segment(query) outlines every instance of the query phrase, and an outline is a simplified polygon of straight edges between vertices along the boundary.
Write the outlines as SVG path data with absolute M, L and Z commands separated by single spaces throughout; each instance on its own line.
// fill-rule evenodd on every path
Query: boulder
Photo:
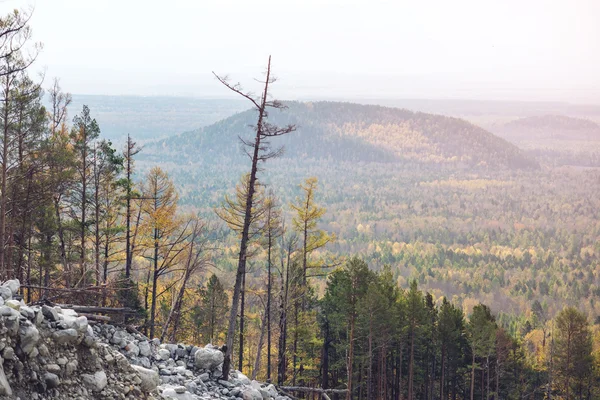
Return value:
M 132 367 L 137 373 L 141 380 L 141 384 L 140 386 L 142 391 L 146 392 L 150 392 L 156 389 L 156 388 L 160 382 L 159 374 L 154 370 L 135 365 L 132 365 Z
M 92 375 L 93 374 L 82 374 L 81 376 L 84 384 L 90 389 L 95 392 L 100 392 L 106 387 L 108 382 L 106 373 L 102 370 L 103 371 L 98 371 Z
M 5 396 L 12 396 L 12 390 L 10 385 L 5 375 L 3 366 L 0 362 L 0 395 Z
M 197 350 L 194 356 L 195 360 L 195 366 L 198 368 L 208 370 L 213 370 L 223 363 L 224 359 L 224 354 L 220 350 L 216 350 L 212 348 L 205 347 Z
M 246 387 L 242 392 L 242 396 L 243 400 L 263 400 L 263 397 L 261 393 L 257 389 L 250 387 Z
M 139 353 L 141 356 L 146 357 L 150 356 L 151 354 L 151 349 L 150 345 L 148 341 L 142 341 L 138 343 Z
M 17 311 L 19 311 L 21 306 L 20 302 L 17 300 L 16 300 L 10 299 L 12 300 L 7 300 L 5 301 L 5 305 Z
M 24 324 L 20 326 L 19 331 L 20 345 L 23 352 L 27 354 L 31 354 L 31 353 L 39 341 L 40 337 L 39 331 L 35 326 L 30 323 L 26 321 L 27 325 Z
M 59 331 L 55 331 L 52 336 L 56 343 L 59 344 L 74 344 L 77 342 L 78 338 L 78 334 L 76 330 L 74 329 L 66 329 Z
M 57 375 L 53 373 L 48 372 L 44 374 L 44 380 L 46 384 L 47 388 L 51 389 L 56 388 L 60 385 L 60 380 L 58 376 Z
M 52 307 L 46 306 L 48 305 L 43 305 L 42 308 L 42 312 L 44 317 L 48 320 L 52 322 L 58 321 L 59 317 L 58 318 L 58 313 L 56 309 Z
M 5 300 L 11 299 L 12 297 L 12 292 L 10 288 L 6 286 L 0 286 L 0 297 L 1 297 Z
M 20 286 L 20 284 L 19 280 L 15 279 L 13 280 L 9 280 L 3 283 L 2 286 L 5 287 L 9 288 L 11 291 L 11 297 L 12 297 L 18 294 Z

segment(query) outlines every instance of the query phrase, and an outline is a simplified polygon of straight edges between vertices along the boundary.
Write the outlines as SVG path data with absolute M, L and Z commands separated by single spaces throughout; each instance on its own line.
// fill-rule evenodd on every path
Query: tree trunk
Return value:
M 261 323 L 261 331 L 257 348 L 257 350 L 254 367 L 252 374 L 252 380 L 256 380 L 258 373 L 260 369 L 261 354 L 264 342 L 264 338 L 266 329 L 266 314 L 264 314 Z
M 269 58 L 264 89 L 261 100 L 261 104 L 258 110 L 259 114 L 256 128 L 256 132 L 248 190 L 242 235 L 241 239 L 237 273 L 234 287 L 231 311 L 229 321 L 227 336 L 227 345 L 222 377 L 225 381 L 228 379 L 234 340 L 237 313 L 239 305 L 241 285 L 246 272 L 247 250 L 250 224 L 252 219 L 252 209 L 254 197 L 259 157 L 259 152 L 261 145 L 261 136 L 263 129 L 263 120 L 265 115 L 267 104 L 268 87 L 270 82 L 270 66 L 271 58 Z M 242 352 L 244 348 L 240 345 Z
M 238 369 L 241 373 L 243 370 L 244 343 L 245 315 L 245 288 L 246 274 L 244 273 L 242 280 L 241 294 L 240 309 L 239 337 Z
M 441 366 L 440 387 L 440 400 L 444 400 L 444 394 L 445 374 L 445 363 L 446 345 L 442 343 L 441 356 Z M 442 341 L 444 340 L 443 338 Z
M 470 400 L 474 400 L 474 392 L 475 372 L 475 355 L 473 352 L 472 359 L 471 375 L 470 390 Z
M 153 269 L 153 273 L 152 296 L 151 304 L 150 323 L 150 338 L 153 339 L 155 331 L 155 320 L 156 302 L 158 275 L 158 230 L 156 227 L 154 230 L 154 246 Z
M 410 342 L 409 366 L 408 389 L 408 400 L 413 400 L 413 395 L 414 365 L 414 328 L 411 333 Z

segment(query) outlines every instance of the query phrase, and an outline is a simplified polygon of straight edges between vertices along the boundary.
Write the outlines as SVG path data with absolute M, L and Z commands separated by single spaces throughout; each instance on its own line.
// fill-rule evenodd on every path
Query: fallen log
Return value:
M 79 313 L 78 312 L 79 316 L 83 316 L 87 318 L 89 320 L 94 321 L 109 322 L 111 321 L 111 317 L 107 316 L 94 314 L 84 313 Z
M 109 314 L 134 314 L 137 312 L 130 308 L 123 307 L 123 308 L 106 307 L 92 306 L 84 306 L 65 304 L 55 304 L 61 308 L 72 309 L 78 312 L 96 314 L 100 313 Z
M 286 391 L 290 391 L 308 393 L 331 394 L 343 394 L 347 393 L 347 389 L 324 389 L 320 388 L 302 387 L 298 387 L 282 386 L 278 388 Z

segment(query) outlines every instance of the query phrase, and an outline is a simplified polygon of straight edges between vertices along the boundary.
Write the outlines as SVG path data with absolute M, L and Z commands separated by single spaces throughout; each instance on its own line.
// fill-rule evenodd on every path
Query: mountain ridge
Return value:
M 467 121 L 457 118 L 388 107 L 341 102 L 286 102 L 287 109 L 270 111 L 269 122 L 280 125 L 293 124 L 298 126 L 297 132 L 277 139 L 277 145 L 284 145 L 286 149 L 283 158 L 308 159 L 323 159 L 337 161 L 416 163 L 461 168 L 475 167 L 521 169 L 537 168 L 538 164 L 513 144 Z M 208 162 L 217 160 L 238 163 L 241 159 L 237 136 L 244 131 L 244 137 L 252 135 L 248 126 L 254 123 L 254 111 L 248 110 L 194 131 L 187 132 L 148 144 L 145 157 L 159 156 L 174 156 L 171 161 L 182 162 L 181 156 L 194 157 L 193 162 L 203 162 L 197 158 L 202 155 Z

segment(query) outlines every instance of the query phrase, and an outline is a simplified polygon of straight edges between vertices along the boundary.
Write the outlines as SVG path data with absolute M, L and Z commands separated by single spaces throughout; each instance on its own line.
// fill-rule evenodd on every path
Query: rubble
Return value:
M 0 399 L 40 400 L 51 399 L 148 399 L 199 400 L 218 399 L 289 400 L 286 396 L 279 395 L 274 386 L 252 381 L 238 371 L 231 371 L 228 381 L 221 380 L 223 353 L 211 344 L 201 347 L 182 344 L 172 344 L 162 343 L 157 339 L 150 340 L 141 334 L 128 332 L 123 328 L 107 324 L 91 324 L 86 317 L 69 308 L 52 307 L 48 305 L 28 306 L 18 298 L 19 281 L 11 280 L 0 284 Z

